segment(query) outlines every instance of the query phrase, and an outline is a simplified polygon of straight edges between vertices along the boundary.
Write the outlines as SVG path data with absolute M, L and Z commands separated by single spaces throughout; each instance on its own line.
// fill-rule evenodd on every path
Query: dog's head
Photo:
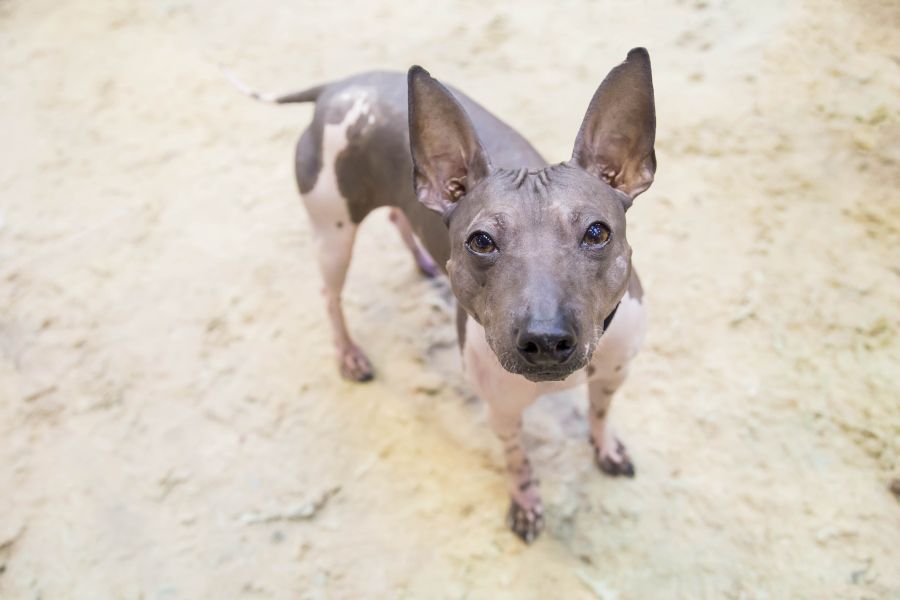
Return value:
M 465 111 L 447 89 L 418 66 L 411 68 L 408 76 L 410 137 L 416 195 L 423 204 L 441 214 L 449 228 L 451 254 L 447 269 L 454 294 L 469 315 L 484 327 L 488 341 L 504 368 L 534 381 L 559 380 L 586 366 L 610 316 L 625 293 L 631 272 L 631 249 L 625 235 L 625 212 L 635 197 L 651 185 L 656 167 L 654 150 L 655 114 L 649 57 L 645 49 L 633 49 L 624 62 L 613 69 L 595 92 L 576 138 L 573 154 L 570 161 L 538 170 L 494 168 Z

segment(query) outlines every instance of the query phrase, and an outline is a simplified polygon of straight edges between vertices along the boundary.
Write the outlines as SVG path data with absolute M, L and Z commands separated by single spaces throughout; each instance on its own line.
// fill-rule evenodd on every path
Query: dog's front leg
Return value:
M 623 475 L 627 477 L 633 477 L 636 471 L 624 445 L 617 436 L 609 420 L 609 410 L 613 395 L 626 378 L 624 369 L 618 376 L 590 381 L 588 388 L 590 406 L 589 408 L 590 440 L 594 449 L 597 466 L 604 472 L 614 476 Z
M 507 518 L 508 524 L 514 533 L 527 543 L 533 542 L 543 527 L 543 509 L 538 488 L 538 482 L 533 473 L 532 468 L 522 444 L 521 434 L 522 430 L 522 412 L 525 406 L 516 406 L 514 410 L 503 410 L 491 405 L 490 422 L 493 430 L 502 444 L 505 457 L 507 485 L 510 496 L 510 506 Z
M 536 480 L 522 443 L 522 416 L 525 409 L 538 398 L 537 386 L 518 375 L 514 375 L 504 369 L 487 343 L 483 328 L 472 319 L 463 317 L 464 328 L 460 333 L 463 344 L 463 357 L 465 373 L 473 389 L 488 404 L 490 425 L 502 444 L 505 458 L 507 485 L 510 496 L 508 523 L 513 532 L 527 543 L 534 540 L 543 526 L 543 511 Z

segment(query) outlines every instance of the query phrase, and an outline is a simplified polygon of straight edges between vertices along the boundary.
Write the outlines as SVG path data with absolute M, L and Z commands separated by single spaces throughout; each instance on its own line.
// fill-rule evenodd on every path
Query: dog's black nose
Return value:
M 545 366 L 559 365 L 565 363 L 575 351 L 575 335 L 570 326 L 561 319 L 554 321 L 529 321 L 524 327 L 520 328 L 516 340 L 519 353 L 530 364 Z

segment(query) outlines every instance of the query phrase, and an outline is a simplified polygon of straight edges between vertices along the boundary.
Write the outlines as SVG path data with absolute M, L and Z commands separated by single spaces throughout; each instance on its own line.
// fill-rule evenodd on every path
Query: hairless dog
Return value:
M 372 365 L 349 333 L 340 300 L 358 225 L 375 208 L 386 206 L 419 268 L 427 276 L 446 274 L 457 301 L 458 331 L 466 378 L 489 407 L 489 422 L 504 447 L 510 498 L 509 525 L 526 543 L 535 539 L 543 525 L 543 511 L 536 481 L 521 442 L 522 411 L 543 394 L 587 383 L 591 440 L 599 469 L 611 475 L 634 476 L 633 464 L 607 417 L 610 403 L 642 341 L 646 325 L 646 307 L 626 236 L 626 212 L 636 197 L 651 185 L 655 171 L 655 110 L 649 55 L 638 47 L 602 81 L 589 104 L 569 160 L 551 165 L 517 132 L 458 90 L 443 85 L 418 65 L 407 73 L 369 72 L 283 96 L 262 95 L 233 80 L 246 94 L 273 103 L 315 102 L 314 118 L 296 145 L 296 179 L 311 221 L 340 373 L 349 380 L 366 381 L 373 377 Z

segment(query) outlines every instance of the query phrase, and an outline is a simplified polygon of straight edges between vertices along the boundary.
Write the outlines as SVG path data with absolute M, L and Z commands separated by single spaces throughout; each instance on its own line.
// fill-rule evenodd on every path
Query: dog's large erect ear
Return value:
M 649 55 L 644 48 L 634 48 L 628 54 L 626 60 L 611 71 L 597 89 L 590 103 L 575 142 L 572 159 L 579 166 L 602 179 L 628 196 L 627 209 L 633 199 L 651 185 L 656 168 L 654 147 L 655 133 L 655 107 Z
M 443 215 L 482 178 L 490 172 L 490 162 L 471 122 L 460 104 L 445 87 L 420 66 L 413 66 L 408 73 L 408 96 L 410 145 L 414 168 L 414 184 L 417 197 L 426 206 Z

